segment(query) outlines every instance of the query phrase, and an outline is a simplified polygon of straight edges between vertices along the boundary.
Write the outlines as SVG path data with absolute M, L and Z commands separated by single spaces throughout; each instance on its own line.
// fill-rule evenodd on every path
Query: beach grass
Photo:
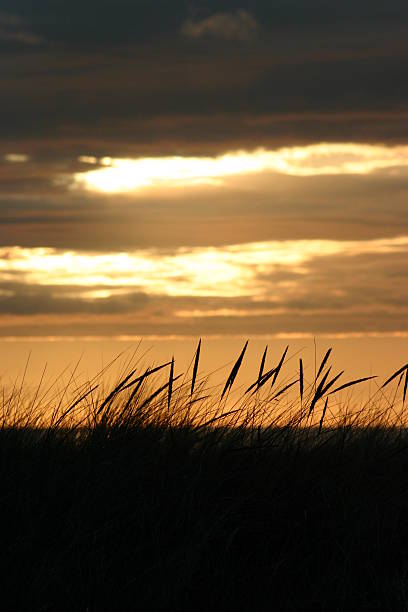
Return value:
M 364 375 L 352 380 L 333 368 L 329 349 L 309 381 L 301 357 L 294 377 L 284 377 L 289 348 L 265 371 L 267 348 L 262 355 L 257 378 L 245 389 L 236 388 L 238 371 L 245 366 L 246 343 L 222 385 L 212 386 L 211 377 L 200 372 L 201 341 L 186 373 L 178 373 L 176 360 L 150 367 L 135 359 L 109 387 L 105 371 L 85 384 L 76 385 L 74 373 L 65 389 L 39 387 L 27 394 L 22 383 L 3 390 L 0 434 L 1 480 L 0 509 L 2 521 L 0 585 L 5 610 L 167 610 L 173 611 L 226 610 L 276 611 L 408 610 L 408 494 L 407 363 L 383 381 Z M 368 384 L 374 387 L 366 401 L 354 404 L 349 392 Z

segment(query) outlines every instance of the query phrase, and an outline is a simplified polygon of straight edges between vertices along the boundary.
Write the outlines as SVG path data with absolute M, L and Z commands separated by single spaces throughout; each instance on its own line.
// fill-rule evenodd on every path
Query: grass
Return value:
M 408 430 L 406 426 L 408 363 L 383 382 L 373 378 L 374 391 L 363 405 L 344 397 L 344 393 L 368 382 L 367 376 L 350 381 L 332 370 L 329 350 L 310 381 L 301 358 L 294 378 L 284 378 L 288 350 L 265 372 L 267 349 L 263 354 L 257 379 L 245 390 L 235 389 L 237 376 L 245 358 L 246 343 L 223 386 L 211 387 L 211 378 L 200 374 L 200 342 L 187 374 L 177 374 L 175 361 L 149 368 L 136 360 L 110 388 L 106 388 L 106 373 L 76 388 L 74 373 L 67 388 L 57 392 L 56 387 L 27 394 L 21 385 L 3 392 L 0 437 L 0 511 L 2 520 L 0 588 L 4 609 L 92 611 L 164 610 L 179 611 L 224 610 L 279 611 L 408 610 Z

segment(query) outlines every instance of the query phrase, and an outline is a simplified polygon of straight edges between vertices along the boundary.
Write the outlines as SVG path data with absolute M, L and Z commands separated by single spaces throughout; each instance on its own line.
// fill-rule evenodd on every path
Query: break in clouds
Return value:
M 88 328 L 87 334 L 106 332 L 113 335 L 123 334 L 272 333 L 303 333 L 397 332 L 405 329 L 408 301 L 406 260 L 408 252 L 408 238 L 399 238 L 364 241 L 302 241 L 254 243 L 216 248 L 179 249 L 170 254 L 159 250 L 124 253 L 94 254 L 42 249 L 5 248 L 0 251 L 0 310 L 4 316 L 1 335 L 48 334 L 49 328 L 43 326 L 42 315 L 55 315 L 51 321 L 53 333 L 76 335 Z
M 170 157 L 117 160 L 81 155 L 50 175 L 48 162 L 20 153 L 6 154 L 1 166 L 7 190 L 0 198 L 2 217 L 0 259 L 0 307 L 3 336 L 35 335 L 258 334 L 299 333 L 323 334 L 403 332 L 406 326 L 408 227 L 406 200 L 408 194 L 407 147 L 338 143 L 274 150 L 241 151 L 211 158 Z

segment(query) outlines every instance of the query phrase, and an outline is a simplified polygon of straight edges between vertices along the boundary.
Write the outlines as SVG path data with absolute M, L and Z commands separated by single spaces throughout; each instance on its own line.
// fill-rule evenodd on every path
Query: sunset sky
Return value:
M 408 332 L 408 7 L 406 0 L 343 0 L 335 4 L 318 0 L 189 1 L 175 0 L 0 0 L 0 336 L 4 338 L 80 336 L 136 336 L 275 335 L 402 335 Z

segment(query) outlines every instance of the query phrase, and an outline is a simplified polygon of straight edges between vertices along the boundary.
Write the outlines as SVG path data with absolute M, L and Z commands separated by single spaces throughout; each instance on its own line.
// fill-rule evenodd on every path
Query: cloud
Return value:
M 375 171 L 408 167 L 408 146 L 393 147 L 375 146 L 356 143 L 323 143 L 303 147 L 288 147 L 277 150 L 258 149 L 254 151 L 243 151 L 231 152 L 214 158 L 200 157 L 196 158 L 179 156 L 135 159 L 112 159 L 102 160 L 104 167 L 74 174 L 74 184 L 95 191 L 110 193 L 137 192 L 143 188 L 198 186 L 204 184 L 223 185 L 226 177 L 259 174 L 267 172 L 274 172 L 303 177 L 322 175 L 368 174 Z
M 311 333 L 359 333 L 407 331 L 408 293 L 406 259 L 408 239 L 383 241 L 366 241 L 331 244 L 309 244 L 312 250 L 307 257 L 303 271 L 295 269 L 290 261 L 275 265 L 274 260 L 282 261 L 284 254 L 293 258 L 306 256 L 304 252 L 296 252 L 296 243 L 279 247 L 280 251 L 269 251 L 270 256 L 260 248 L 224 249 L 224 257 L 242 259 L 240 266 L 253 274 L 251 287 L 263 290 L 229 295 L 222 291 L 209 295 L 207 291 L 187 294 L 162 291 L 148 295 L 135 287 L 111 284 L 87 285 L 59 284 L 55 275 L 50 284 L 33 283 L 23 276 L 0 281 L 0 314 L 14 318 L 14 325 L 6 325 L 6 320 L 0 321 L 0 335 L 11 335 L 28 332 L 29 327 L 37 325 L 35 319 L 27 316 L 52 317 L 38 322 L 38 328 L 30 333 L 42 335 L 59 334 L 69 324 L 71 332 L 79 335 L 108 334 L 227 334 Z M 16 254 L 15 249 L 1 255 L 9 257 Z M 179 253 L 176 258 L 180 264 L 182 260 Z M 195 252 L 193 263 L 198 262 Z M 173 277 L 169 284 L 177 282 Z M 3 262 L 8 266 L 10 259 Z M 144 277 L 150 274 L 145 270 Z
M 99 287 L 91 291 L 85 291 L 80 287 L 51 285 L 45 286 L 20 282 L 16 279 L 0 284 L 0 314 L 27 315 L 66 315 L 87 313 L 91 315 L 106 314 L 111 315 L 136 312 L 143 310 L 148 303 L 148 297 L 143 293 L 131 291 L 112 290 L 112 288 Z
M 105 253 L 88 253 L 42 248 L 26 249 L 19 247 L 0 248 L 0 281 L 8 283 L 17 277 L 26 284 L 46 287 L 50 286 L 61 287 L 74 286 L 82 288 L 81 294 L 84 299 L 92 299 L 113 295 L 119 290 L 121 294 L 137 291 L 151 296 L 236 298 L 245 296 L 258 301 L 291 294 L 299 285 L 303 286 L 320 259 L 334 262 L 339 259 L 369 262 L 375 258 L 385 261 L 390 257 L 398 261 L 408 253 L 408 237 L 359 241 L 308 240 L 286 241 L 273 241 L 261 243 L 235 244 L 218 248 L 180 248 L 172 253 L 150 249 L 127 252 Z M 276 283 L 275 274 L 277 270 L 280 275 L 287 271 L 288 277 Z M 365 293 L 370 282 L 366 281 Z
M 28 161 L 30 159 L 28 155 L 20 153 L 9 153 L 4 156 L 5 160 L 10 163 L 24 163 Z
M 196 21 L 189 20 L 184 23 L 181 28 L 181 32 L 184 36 L 195 39 L 206 37 L 213 37 L 227 40 L 246 41 L 250 40 L 256 33 L 259 28 L 259 25 L 253 16 L 245 10 L 241 9 L 232 12 L 216 13 L 204 19 Z
M 74 3 L 63 3 L 57 15 L 44 14 L 49 3 L 38 0 L 38 10 L 24 15 L 29 29 L 54 45 L 52 54 L 41 47 L 34 53 L 10 52 L 2 60 L 0 143 L 2 150 L 11 151 L 30 142 L 27 153 L 35 146 L 43 152 L 47 149 L 74 150 L 78 155 L 124 157 L 135 155 L 137 150 L 160 155 L 186 149 L 204 154 L 236 148 L 274 147 L 297 143 L 342 140 L 370 142 L 407 142 L 408 81 L 403 78 L 407 62 L 408 5 L 399 21 L 373 24 L 371 14 L 363 21 L 350 21 L 347 28 L 331 23 L 320 22 L 318 13 L 290 2 L 285 7 L 286 26 L 281 28 L 274 2 L 266 13 L 259 3 L 252 14 L 262 31 L 249 53 L 246 44 L 220 44 L 213 38 L 191 48 L 191 37 L 180 35 L 180 26 L 187 15 L 180 2 L 160 3 L 160 12 L 155 2 L 146 3 L 135 18 L 125 12 L 141 4 L 122 1 L 108 22 L 105 3 L 96 25 L 89 1 L 75 4 L 79 13 L 72 13 Z M 241 15 L 239 7 L 213 6 L 213 16 L 200 21 L 194 17 L 184 25 L 188 30 L 224 15 Z M 177 23 L 170 27 L 167 17 L 172 10 L 178 10 Z M 145 29 L 143 40 L 133 31 L 135 27 Z M 94 53 L 98 35 L 103 53 Z M 154 29 L 160 23 L 166 29 L 162 33 Z
M 17 43 L 29 46 L 35 46 L 43 43 L 43 39 L 31 31 L 24 21 L 20 16 L 5 12 L 0 12 L 0 42 L 10 43 Z

